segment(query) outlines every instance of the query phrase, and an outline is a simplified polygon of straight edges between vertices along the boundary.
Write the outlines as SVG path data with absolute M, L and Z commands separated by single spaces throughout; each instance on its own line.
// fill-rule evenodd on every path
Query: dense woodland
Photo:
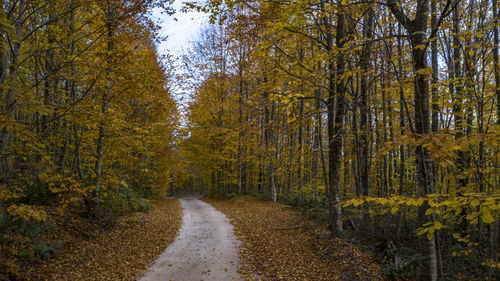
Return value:
M 4 0 L 0 4 L 0 240 L 11 231 L 34 235 L 47 218 L 47 208 L 80 209 L 96 221 L 112 214 L 149 208 L 145 197 L 181 189 L 208 190 L 230 197 L 251 193 L 298 207 L 315 219 L 328 221 L 332 237 L 340 237 L 384 254 L 386 275 L 423 280 L 495 280 L 500 278 L 500 86 L 498 0 L 328 1 L 246 1 L 234 0 L 187 3 L 185 8 L 210 13 L 211 21 L 177 65 L 157 54 L 158 28 L 149 15 L 153 7 L 171 13 L 169 1 L 124 0 Z M 173 97 L 172 82 L 185 93 L 188 104 L 181 113 Z
M 177 119 L 177 109 L 167 87 L 169 78 L 165 67 L 156 52 L 155 37 L 156 27 L 147 17 L 148 9 L 161 4 L 148 1 L 22 1 L 2 1 L 0 15 L 2 38 L 0 51 L 1 67 L 0 91 L 2 103 L 1 110 L 0 158 L 1 208 L 7 208 L 11 216 L 42 218 L 43 212 L 38 212 L 31 204 L 44 199 L 39 189 L 44 189 L 57 197 L 57 204 L 64 205 L 79 201 L 93 212 L 99 212 L 99 204 L 109 195 L 107 187 L 139 187 L 147 189 L 166 185 L 172 160 L 169 155 Z
M 89 1 L 71 0 L 65 1 L 8 0 L 0 2 L 0 237 L 2 252 L 6 246 L 4 236 L 14 230 L 35 239 L 44 230 L 48 207 L 82 209 L 93 218 L 130 209 L 147 209 L 149 204 L 140 197 L 168 184 L 172 161 L 172 144 L 178 118 L 176 105 L 168 89 L 169 75 L 166 67 L 168 60 L 157 55 L 155 43 L 157 28 L 147 15 L 154 6 L 169 13 L 168 2 L 138 1 Z M 17 266 L 0 263 L 0 275 L 16 270 Z
M 389 273 L 411 276 L 419 275 L 423 280 L 498 278 L 500 233 L 498 217 L 500 178 L 499 167 L 500 77 L 498 61 L 498 1 L 465 0 L 431 1 L 358 1 L 214 1 L 208 4 L 189 4 L 193 8 L 210 12 L 214 25 L 206 30 L 185 58 L 186 72 L 195 88 L 186 118 L 185 137 L 178 146 L 188 168 L 180 175 L 195 188 L 206 187 L 224 194 L 254 192 L 265 193 L 272 199 L 303 207 L 316 216 L 328 218 L 332 235 L 379 245 L 389 253 Z

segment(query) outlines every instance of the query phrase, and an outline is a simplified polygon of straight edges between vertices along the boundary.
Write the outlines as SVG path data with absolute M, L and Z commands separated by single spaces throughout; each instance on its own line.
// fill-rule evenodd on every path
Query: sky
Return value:
M 162 55 L 170 54 L 176 57 L 182 55 L 183 50 L 188 48 L 190 45 L 190 41 L 193 41 L 197 36 L 199 31 L 204 23 L 208 21 L 208 15 L 194 11 L 186 13 L 179 12 L 186 0 L 175 0 L 173 6 L 176 12 L 172 17 L 166 14 L 161 14 L 159 9 L 154 10 L 152 16 L 158 22 L 161 27 L 160 34 L 161 38 L 166 36 L 168 38 L 158 45 L 158 52 Z
M 159 36 L 166 39 L 157 44 L 157 48 L 159 55 L 169 55 L 174 59 L 173 72 L 177 74 L 182 74 L 183 67 L 179 67 L 180 59 L 185 50 L 189 49 L 191 42 L 195 40 L 198 36 L 199 32 L 205 23 L 208 23 L 209 19 L 208 14 L 192 11 L 185 13 L 180 11 L 183 5 L 186 0 L 174 0 L 173 7 L 175 10 L 175 14 L 171 16 L 165 13 L 162 14 L 160 10 L 156 9 L 152 11 L 152 18 L 161 28 L 159 32 Z M 170 85 L 173 96 L 177 103 L 178 108 L 181 114 L 181 123 L 184 122 L 183 116 L 184 116 L 190 97 L 189 91 L 182 87 L 182 83 L 174 79 L 174 83 Z
M 205 23 L 208 23 L 209 17 L 207 14 L 194 11 L 190 11 L 186 13 L 180 11 L 183 5 L 186 0 L 174 0 L 173 7 L 175 10 L 175 14 L 171 16 L 165 13 L 162 13 L 160 9 L 156 9 L 152 11 L 152 18 L 161 28 L 159 32 L 159 36 L 166 39 L 157 44 L 157 49 L 160 56 L 165 55 L 170 55 L 174 60 L 173 69 L 173 73 L 178 74 L 182 74 L 183 67 L 179 67 L 180 59 L 184 52 L 191 46 L 191 42 L 195 40 L 198 36 L 199 32 Z M 189 99 L 190 93 L 181 87 L 181 83 L 179 83 L 174 78 L 174 82 L 170 85 L 173 96 L 177 103 L 178 108 L 181 114 L 184 115 Z

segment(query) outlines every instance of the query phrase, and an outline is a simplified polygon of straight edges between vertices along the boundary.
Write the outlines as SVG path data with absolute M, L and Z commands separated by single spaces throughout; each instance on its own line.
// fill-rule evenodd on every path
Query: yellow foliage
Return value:
M 489 194 L 475 193 L 467 193 L 460 196 L 456 195 L 429 194 L 425 197 L 420 197 L 416 198 L 404 196 L 394 196 L 387 198 L 368 197 L 364 196 L 355 198 L 339 203 L 342 207 L 346 208 L 350 206 L 357 207 L 363 204 L 372 203 L 382 206 L 380 213 L 385 213 L 389 211 L 393 215 L 397 213 L 402 206 L 415 207 L 421 207 L 425 202 L 426 206 L 425 216 L 429 216 L 432 221 L 423 225 L 417 232 L 419 236 L 427 233 L 427 237 L 430 239 L 435 230 L 439 230 L 444 227 L 440 222 L 434 219 L 432 215 L 443 215 L 443 218 L 448 220 L 448 223 L 454 223 L 449 219 L 454 218 L 461 221 L 461 213 L 464 208 L 473 210 L 464 218 L 474 224 L 480 218 L 483 223 L 491 224 L 499 219 L 498 213 L 494 212 L 500 208 L 500 193 Z
M 11 215 L 16 219 L 18 218 L 26 220 L 31 220 L 31 219 L 42 222 L 46 220 L 47 215 L 45 211 L 42 207 L 38 207 L 24 204 L 16 205 L 17 204 L 12 204 L 7 208 L 7 212 Z

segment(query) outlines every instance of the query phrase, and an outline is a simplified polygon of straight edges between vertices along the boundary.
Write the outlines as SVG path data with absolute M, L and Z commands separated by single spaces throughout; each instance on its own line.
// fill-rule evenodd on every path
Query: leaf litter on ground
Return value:
M 242 263 L 240 274 L 247 280 L 263 279 L 262 280 L 382 280 L 385 279 L 379 275 L 380 265 L 369 255 L 353 245 L 340 239 L 331 239 L 326 223 L 316 223 L 303 216 L 288 210 L 278 203 L 258 200 L 255 196 L 239 196 L 230 201 L 214 198 L 203 199 L 228 216 L 235 228 L 236 235 L 242 242 L 240 253 Z
M 182 209 L 178 200 L 174 199 L 161 199 L 153 203 L 150 211 L 146 213 L 135 213 L 120 217 L 110 226 L 103 226 L 102 223 L 85 217 L 77 212 L 68 210 L 63 215 L 59 215 L 57 211 L 53 210 L 50 217 L 56 227 L 52 233 L 42 235 L 40 239 L 51 245 L 60 245 L 49 259 L 44 260 L 19 254 L 27 251 L 31 243 L 29 239 L 13 233 L 5 237 L 6 246 L 0 255 L 0 263 L 4 266 L 11 266 L 11 276 L 15 273 L 14 280 L 137 280 L 145 269 L 160 255 L 174 239 L 182 222 Z

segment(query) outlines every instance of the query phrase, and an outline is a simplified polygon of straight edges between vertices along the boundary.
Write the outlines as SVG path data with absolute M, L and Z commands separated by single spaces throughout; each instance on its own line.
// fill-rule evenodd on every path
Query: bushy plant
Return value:
M 37 238 L 43 231 L 40 222 L 31 220 L 27 220 L 20 218 L 14 221 L 15 228 L 15 231 L 23 235 L 28 237 L 33 240 Z
M 59 241 L 55 244 L 54 244 L 44 241 L 40 242 L 33 242 L 30 249 L 24 249 L 20 250 L 18 256 L 24 258 L 32 259 L 39 258 L 43 260 L 47 260 L 57 253 L 57 249 L 61 247 L 62 247 L 62 242 Z
M 135 211 L 144 212 L 148 212 L 150 210 L 151 206 L 151 205 L 148 200 L 147 200 L 143 198 L 138 198 L 136 202 L 136 206 Z
M 20 249 L 18 256 L 24 258 L 33 259 L 35 258 L 35 254 L 30 250 L 22 249 L 21 251 Z
M 385 263 L 381 269 L 381 273 L 386 276 L 409 278 L 417 275 L 419 269 L 422 265 L 423 261 L 423 258 L 416 255 L 410 255 L 402 257 L 394 256 L 393 254 L 391 261 Z
M 140 212 L 148 212 L 151 206 L 148 200 L 139 196 L 139 194 L 127 186 L 123 186 L 116 190 L 108 192 L 108 194 L 103 198 L 103 202 L 102 207 L 106 210 L 108 214 L 115 215 L 115 216 L 124 214 L 126 213 L 139 211 Z
M 62 245 L 54 245 L 50 243 L 46 242 L 39 242 L 33 244 L 33 248 L 35 255 L 43 260 L 47 260 L 54 255 L 57 251 L 57 249 Z
M 11 227 L 12 223 L 12 217 L 4 210 L 6 209 L 0 209 L 0 242 L 3 243 L 3 234 Z
M 45 183 L 41 183 L 38 180 L 30 184 L 24 185 L 23 196 L 21 199 L 21 201 L 26 204 L 33 205 L 51 205 L 55 196 L 49 189 L 48 185 Z

